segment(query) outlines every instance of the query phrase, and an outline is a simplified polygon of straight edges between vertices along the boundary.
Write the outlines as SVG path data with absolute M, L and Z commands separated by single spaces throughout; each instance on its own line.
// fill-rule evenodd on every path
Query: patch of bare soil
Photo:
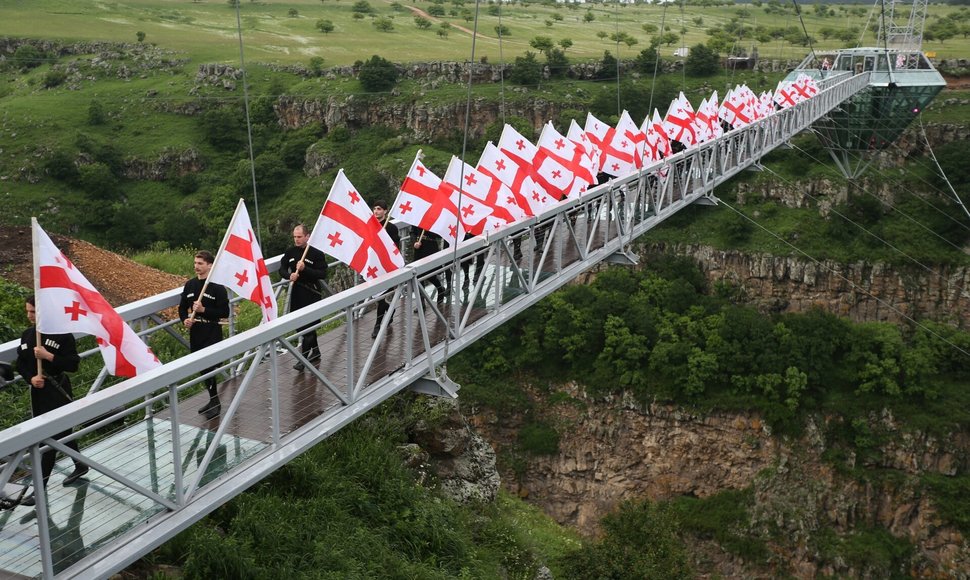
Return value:
M 119 255 L 99 248 L 87 242 L 48 232 L 57 247 L 65 254 L 112 305 L 116 307 L 181 286 L 185 282 L 183 278 L 145 266 Z M 20 227 L 0 226 L 0 276 L 27 288 L 33 288 L 32 244 L 30 227 Z

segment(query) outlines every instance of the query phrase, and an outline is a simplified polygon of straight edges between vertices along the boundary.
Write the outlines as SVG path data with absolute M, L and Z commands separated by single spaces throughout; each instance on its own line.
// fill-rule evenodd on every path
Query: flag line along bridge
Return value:
M 441 371 L 446 359 L 601 262 L 636 263 L 629 249 L 633 240 L 692 203 L 717 204 L 713 189 L 760 159 L 867 87 L 870 75 L 847 72 L 820 79 L 817 96 L 631 174 L 600 185 L 541 214 L 411 264 L 380 279 L 358 285 L 274 321 L 231 336 L 215 346 L 185 356 L 132 379 L 98 390 L 106 375 L 103 371 L 89 394 L 68 405 L 0 432 L 0 485 L 13 494 L 31 479 L 18 470 L 28 457 L 38 478 L 41 450 L 48 446 L 71 457 L 59 461 L 47 490 L 36 488 L 36 508 L 20 507 L 0 512 L 0 577 L 101 578 L 122 569 L 404 388 L 454 398 L 459 388 Z M 158 332 L 179 335 L 160 313 L 178 304 L 180 288 L 118 308 L 118 312 L 143 336 Z M 295 332 L 310 322 L 317 324 L 323 360 L 299 373 L 291 369 L 299 354 Z M 210 421 L 195 412 L 204 400 L 198 384 L 212 374 L 230 378 L 220 385 L 223 413 Z M 92 467 L 84 486 L 62 487 L 61 475 L 71 467 L 73 457 Z M 371 338 L 374 302 L 387 298 L 391 305 L 375 340 Z M 450 294 L 441 298 L 424 290 L 432 276 L 451 277 Z M 483 258 L 484 269 L 470 281 L 460 265 Z M 13 360 L 18 341 L 0 345 L 0 360 Z M 64 445 L 81 437 L 80 455 Z M 271 272 L 278 269 L 279 257 L 268 261 Z M 72 436 L 58 441 L 57 434 L 74 429 Z M 211 367 L 218 367 L 208 375 L 196 376 Z

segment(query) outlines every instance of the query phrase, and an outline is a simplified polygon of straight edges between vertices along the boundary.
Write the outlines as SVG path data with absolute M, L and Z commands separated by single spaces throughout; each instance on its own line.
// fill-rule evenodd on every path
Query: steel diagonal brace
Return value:
M 166 498 L 136 483 L 128 478 L 100 463 L 75 451 L 72 449 L 53 439 L 46 439 L 44 442 L 55 450 L 65 454 L 75 460 L 90 466 L 97 471 L 122 484 L 140 494 L 147 497 L 173 511 L 178 508 L 177 504 Z
M 249 368 L 240 386 L 232 400 L 226 413 L 221 420 L 214 439 L 209 445 L 204 457 L 192 482 L 185 495 L 187 501 L 191 499 L 200 484 L 211 461 L 231 420 L 234 416 L 254 378 L 257 369 L 262 358 L 262 354 L 266 348 L 276 348 L 271 342 L 260 346 L 258 351 Z
M 325 387 L 329 390 L 340 400 L 343 405 L 350 405 L 351 399 L 336 386 L 317 368 L 315 364 L 309 362 L 302 354 L 299 350 L 282 337 L 277 342 L 297 358 L 305 364 L 305 369 L 309 371 L 321 381 Z

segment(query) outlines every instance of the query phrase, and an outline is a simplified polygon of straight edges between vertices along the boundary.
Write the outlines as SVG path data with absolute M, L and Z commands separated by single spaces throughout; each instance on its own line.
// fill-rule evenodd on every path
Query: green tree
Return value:
M 396 84 L 398 77 L 398 71 L 394 64 L 387 60 L 374 54 L 369 60 L 361 64 L 359 70 L 358 77 L 364 89 L 369 92 L 382 92 L 389 91 Z
M 716 74 L 720 69 L 719 54 L 702 43 L 691 47 L 685 63 L 685 71 L 688 75 L 697 77 L 702 76 L 710 76 Z
M 78 182 L 81 188 L 88 193 L 94 198 L 108 200 L 113 199 L 117 197 L 118 189 L 118 184 L 117 179 L 106 164 L 99 162 L 83 165 L 78 168 Z
M 659 68 L 661 61 L 659 57 L 659 51 L 654 47 L 652 46 L 641 51 L 636 58 L 634 62 L 637 70 L 643 73 L 653 73 Z
M 391 32 L 394 30 L 394 26 L 393 22 L 390 18 L 384 17 L 373 19 L 372 25 L 379 31 L 382 32 Z
M 646 501 L 640 503 L 626 502 L 602 520 L 604 533 L 601 539 L 587 543 L 564 559 L 565 578 L 596 578 L 617 580 L 670 579 L 687 579 L 693 577 L 688 552 L 679 535 L 680 525 L 670 504 L 656 504 Z
M 326 19 L 321 19 L 316 21 L 315 27 L 320 31 L 326 34 L 328 34 L 333 31 L 335 27 L 334 23 L 330 20 Z
M 137 42 L 141 43 L 145 41 L 146 36 L 145 32 L 141 31 L 136 31 L 136 36 Z
M 44 62 L 45 56 L 40 50 L 33 46 L 28 44 L 21 44 L 14 52 L 12 61 L 22 70 L 28 70 L 36 67 L 40 65 Z
M 419 15 L 414 17 L 415 24 L 419 29 L 423 30 L 427 30 L 432 26 L 432 22 L 428 19 Z
M 530 51 L 526 51 L 525 55 L 520 57 L 516 57 L 515 62 L 511 68 L 509 78 L 511 82 L 521 85 L 538 85 L 542 78 L 542 65 L 536 60 L 536 54 Z
M 595 20 L 595 16 L 592 11 L 587 11 L 584 16 L 583 18 L 584 22 L 589 23 L 594 21 Z
M 429 15 L 437 17 L 444 17 L 446 12 L 444 7 L 440 5 L 435 4 L 428 7 L 427 12 Z
M 498 25 L 494 27 L 494 29 L 497 35 L 503 37 L 507 37 L 511 36 L 511 32 L 509 28 L 505 25 Z
M 288 16 L 292 18 L 298 17 L 299 15 L 299 11 L 295 8 L 290 8 L 288 11 Z
M 562 49 L 564 52 L 573 46 L 573 41 L 571 39 L 567 38 L 562 38 L 564 39 L 559 40 L 558 44 Z
M 369 14 L 375 12 L 367 0 L 357 0 L 352 6 L 351 10 L 355 13 L 364 14 Z
M 545 54 L 554 47 L 553 41 L 550 37 L 542 36 L 537 36 L 530 40 L 529 45 L 541 54 Z
M 557 78 L 561 78 L 565 77 L 569 69 L 569 60 L 563 51 L 557 48 L 551 48 L 546 55 L 546 63 L 549 69 L 551 77 Z

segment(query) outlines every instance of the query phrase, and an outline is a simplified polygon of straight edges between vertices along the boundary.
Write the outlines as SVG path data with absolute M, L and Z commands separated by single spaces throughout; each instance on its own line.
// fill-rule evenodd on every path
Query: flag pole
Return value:
M 229 225 L 227 229 L 222 242 L 213 261 L 210 271 L 214 270 L 227 244 L 230 235 L 234 228 L 235 222 L 240 211 L 244 206 L 244 199 L 240 198 Z M 207 275 L 205 279 L 197 301 L 201 303 L 202 298 L 208 286 L 210 277 Z M 194 306 L 188 320 L 194 321 L 196 313 Z
M 33 273 L 35 320 L 35 346 L 41 346 L 41 334 L 39 328 L 39 314 L 37 309 L 40 286 L 39 277 L 39 266 L 37 258 L 39 253 L 39 240 L 38 231 L 39 225 L 35 216 L 31 218 L 32 232 L 32 243 Z M 35 357 L 37 368 L 37 376 L 43 376 L 42 361 Z M 29 377 L 24 377 L 29 384 L 30 382 Z

